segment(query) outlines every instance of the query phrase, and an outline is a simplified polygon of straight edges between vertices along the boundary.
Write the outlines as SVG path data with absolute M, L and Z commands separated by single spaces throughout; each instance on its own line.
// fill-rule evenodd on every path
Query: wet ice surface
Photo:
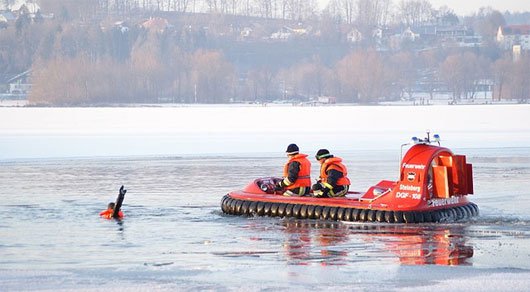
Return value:
M 104 290 L 129 291 L 174 290 L 252 291 L 323 290 L 345 291 L 360 290 L 435 290 L 528 291 L 530 279 L 530 107 L 524 106 L 422 107 L 255 108 L 95 109 L 0 109 L 0 291 L 41 290 Z M 442 134 L 442 144 L 465 156 L 473 166 L 475 193 L 470 199 L 480 207 L 481 216 L 465 223 L 399 225 L 233 216 L 221 214 L 220 199 L 229 191 L 241 188 L 256 177 L 280 176 L 285 158 L 283 152 L 287 143 L 296 142 L 311 156 L 322 146 L 345 158 L 355 190 L 365 190 L 382 179 L 396 180 L 400 147 L 412 135 L 422 136 L 426 127 Z M 109 201 L 114 201 L 122 184 L 128 189 L 123 208 L 126 217 L 122 222 L 100 219 L 98 214 Z M 292 135 L 281 117 L 294 111 L 313 118 L 300 122 L 303 128 Z M 329 131 L 329 125 L 314 118 L 323 113 L 333 113 L 345 129 Z M 312 176 L 317 177 L 318 170 L 314 167 Z
M 481 287 L 487 278 L 491 290 L 510 288 L 522 292 L 529 285 L 530 265 L 529 190 L 530 184 L 530 149 L 514 148 L 510 149 L 462 149 L 458 153 L 466 153 L 475 170 L 475 195 L 471 199 L 481 207 L 481 216 L 471 222 L 462 223 L 405 225 L 337 222 L 223 215 L 220 210 L 220 200 L 226 192 L 242 186 L 256 177 L 274 175 L 279 172 L 285 158 L 266 155 L 104 158 L 24 160 L 2 162 L 0 194 L 0 254 L 0 290 L 112 289 L 147 290 L 199 289 L 220 291 L 238 289 L 263 290 L 313 289 L 334 290 L 362 290 L 439 289 L 448 291 Z M 350 152 L 343 155 L 355 177 L 354 186 L 361 188 L 382 178 L 395 176 L 396 160 L 394 151 L 377 151 L 377 153 Z M 121 183 L 128 189 L 123 209 L 127 217 L 121 222 L 99 219 L 97 213 L 115 198 Z

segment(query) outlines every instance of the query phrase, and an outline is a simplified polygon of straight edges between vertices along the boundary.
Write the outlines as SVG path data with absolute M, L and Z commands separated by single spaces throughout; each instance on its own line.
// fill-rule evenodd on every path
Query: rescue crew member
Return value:
M 312 187 L 314 197 L 342 197 L 346 195 L 349 189 L 350 181 L 347 175 L 347 167 L 342 163 L 342 159 L 338 157 L 334 157 L 327 149 L 319 149 L 315 156 L 321 165 L 320 170 L 320 179 Z
M 276 184 L 276 190 L 281 191 L 285 190 L 283 194 L 285 196 L 302 196 L 310 194 L 311 181 L 310 178 L 311 164 L 307 157 L 308 155 L 299 153 L 299 147 L 295 144 L 289 144 L 286 151 L 288 159 L 287 163 L 284 166 L 283 179 Z
M 111 219 L 114 217 L 112 217 L 114 212 L 115 204 L 114 202 L 110 202 L 108 205 L 107 210 L 100 212 L 100 216 L 106 219 Z M 118 213 L 118 219 L 120 219 L 124 217 L 124 215 L 122 211 L 120 210 Z

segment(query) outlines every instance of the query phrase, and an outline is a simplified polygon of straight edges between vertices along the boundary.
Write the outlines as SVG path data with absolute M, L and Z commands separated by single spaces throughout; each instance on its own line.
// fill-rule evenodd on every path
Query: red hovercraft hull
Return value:
M 400 176 L 398 181 L 383 180 L 371 187 L 365 192 L 350 192 L 344 198 L 288 197 L 274 191 L 274 183 L 280 179 L 271 177 L 257 179 L 250 183 L 242 190 L 230 192 L 221 199 L 221 209 L 225 213 L 234 215 L 284 217 L 290 217 L 304 219 L 321 219 L 347 221 L 370 221 L 377 222 L 400 223 L 444 222 L 468 219 L 478 215 L 479 210 L 476 204 L 469 202 L 468 195 L 473 194 L 472 165 L 466 162 L 466 157 L 462 155 L 455 155 L 447 148 L 426 144 L 419 144 L 411 147 L 402 160 L 400 166 Z

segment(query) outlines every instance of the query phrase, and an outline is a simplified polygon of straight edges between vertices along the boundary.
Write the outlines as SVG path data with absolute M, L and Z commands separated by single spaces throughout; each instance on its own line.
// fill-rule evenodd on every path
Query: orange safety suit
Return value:
M 101 211 L 99 215 L 104 218 L 106 219 L 110 219 L 114 218 L 112 216 L 114 212 L 114 210 L 110 209 L 106 209 L 108 210 Z M 124 216 L 123 212 L 120 210 L 118 213 L 118 218 L 123 218 Z
M 330 183 L 328 180 L 328 170 L 335 170 L 340 172 L 343 174 L 342 177 L 338 178 L 336 182 L 334 183 L 333 187 L 340 186 L 349 186 L 351 183 L 347 175 L 347 169 L 343 163 L 342 165 L 342 159 L 338 157 L 333 157 L 325 160 L 320 169 L 320 178 L 322 183 Z
M 283 174 L 284 179 L 283 182 L 285 185 L 287 190 L 289 190 L 301 187 L 310 187 L 311 185 L 310 175 L 311 169 L 311 164 L 307 157 L 309 155 L 303 154 L 297 154 L 289 159 L 287 163 L 285 164 Z M 288 179 L 294 175 L 290 172 L 290 165 L 294 162 L 298 162 L 300 167 L 295 180 L 291 181 L 292 180 Z

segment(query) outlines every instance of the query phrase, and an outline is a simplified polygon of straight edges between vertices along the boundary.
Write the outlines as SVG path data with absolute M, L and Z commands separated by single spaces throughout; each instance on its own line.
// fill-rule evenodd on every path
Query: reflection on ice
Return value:
M 472 265 L 473 247 L 469 242 L 468 229 L 465 225 L 436 224 L 438 225 L 417 224 L 413 226 L 402 224 L 385 225 L 378 223 L 365 223 L 335 222 L 316 220 L 282 219 L 280 223 L 283 253 L 288 264 L 293 265 L 312 265 L 316 264 L 326 266 L 340 265 L 345 266 L 353 266 L 360 262 L 377 262 L 384 265 L 398 263 L 402 265 Z M 234 253 L 248 255 L 264 252 L 247 251 Z M 258 225 L 254 228 L 263 228 Z
M 469 265 L 473 264 L 469 260 L 473 255 L 473 247 L 469 245 L 466 227 L 460 226 L 425 226 L 402 228 L 391 226 L 386 227 L 377 228 L 368 236 L 375 240 L 381 240 L 387 249 L 398 256 L 400 264 L 409 265 Z

